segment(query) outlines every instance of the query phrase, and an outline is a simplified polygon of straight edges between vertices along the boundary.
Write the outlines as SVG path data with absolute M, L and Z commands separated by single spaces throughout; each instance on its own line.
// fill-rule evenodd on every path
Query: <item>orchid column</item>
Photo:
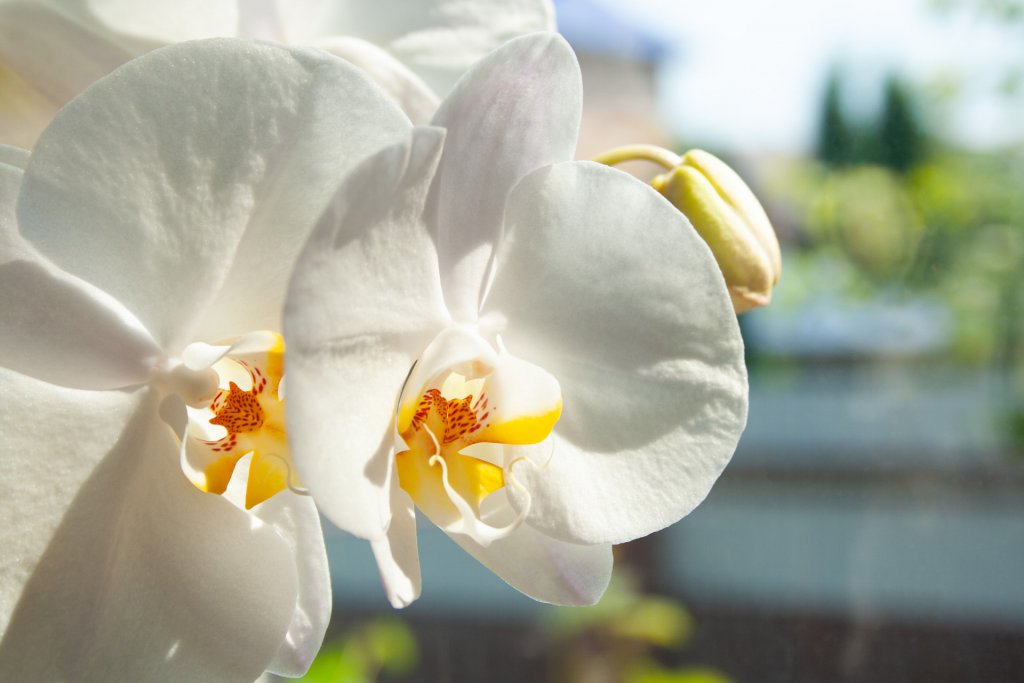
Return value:
M 330 612 L 330 587 L 318 515 L 290 466 L 283 424 L 280 316 L 286 282 L 301 246 L 345 174 L 369 154 L 407 134 L 409 120 L 362 72 L 326 53 L 223 40 L 176 45 L 144 56 L 100 81 L 61 111 L 31 153 L 0 147 L 0 364 L 0 546 L 0 679 L 15 681 L 235 681 L 249 683 L 265 671 L 301 676 L 319 647 Z M 221 430 L 219 434 L 195 433 L 198 427 Z
M 724 280 L 708 247 L 679 212 L 652 188 L 614 169 L 590 162 L 572 162 L 582 103 L 579 68 L 569 46 L 556 34 L 537 34 L 509 42 L 467 73 L 440 107 L 431 127 L 416 128 L 409 139 L 376 155 L 353 172 L 334 198 L 299 259 L 288 296 L 284 324 L 289 346 L 289 415 L 294 461 L 324 514 L 343 528 L 371 541 L 392 604 L 404 606 L 420 595 L 414 512 L 420 511 L 512 586 L 541 601 L 573 605 L 595 603 L 608 584 L 612 546 L 666 527 L 699 505 L 730 458 L 746 419 L 747 386 L 742 343 Z

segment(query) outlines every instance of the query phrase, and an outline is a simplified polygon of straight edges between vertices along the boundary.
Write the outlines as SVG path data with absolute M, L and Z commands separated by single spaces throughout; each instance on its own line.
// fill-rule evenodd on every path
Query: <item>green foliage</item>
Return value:
M 919 167 L 910 175 L 908 187 L 928 226 L 928 259 L 925 283 L 943 296 L 955 315 L 954 347 L 960 358 L 973 362 L 1000 365 L 1008 376 L 1019 374 L 1024 367 L 1023 320 L 1020 313 L 1024 297 L 1024 200 L 1020 189 L 1024 184 L 1024 159 L 1019 151 L 1009 150 L 1002 154 L 949 152 Z
M 995 223 L 1019 223 L 1024 217 L 1024 195 L 1021 191 L 1024 181 L 1024 150 L 1007 150 L 999 153 L 980 152 L 974 153 L 950 151 L 937 156 L 915 168 L 908 178 L 909 187 L 927 223 L 951 239 L 962 240 L 969 233 L 983 226 Z
M 381 672 L 392 676 L 403 676 L 412 673 L 418 664 L 419 654 L 417 643 L 409 627 L 397 618 L 377 618 L 364 623 L 337 641 L 324 645 L 307 674 L 300 680 L 306 683 L 373 683 Z
M 884 167 L 858 166 L 827 174 L 811 201 L 807 215 L 809 231 L 818 245 L 835 245 L 866 275 L 878 282 L 902 281 L 914 261 L 924 230 L 921 218 L 902 180 Z
M 1023 395 L 1024 379 L 1024 277 L 1024 149 L 1009 149 L 998 152 L 943 151 L 899 174 L 872 165 L 832 169 L 807 161 L 778 167 L 765 185 L 770 202 L 785 206 L 805 232 L 801 243 L 806 249 L 786 255 L 786 270 L 772 308 L 799 307 L 811 296 L 826 292 L 853 300 L 897 291 L 902 297 L 923 296 L 944 301 L 953 315 L 952 350 L 959 361 L 997 366 L 1011 381 L 1012 394 Z
M 678 601 L 665 597 L 641 593 L 626 571 L 619 569 L 616 573 L 602 601 L 590 609 L 557 609 L 547 627 L 552 652 L 555 656 L 552 680 L 584 683 L 730 683 L 721 673 L 705 668 L 688 667 L 673 669 L 663 667 L 649 656 L 654 649 L 679 650 L 691 639 L 694 628 L 693 618 Z
M 681 604 L 671 598 L 643 594 L 638 591 L 634 582 L 625 571 L 615 573 L 608 591 L 597 605 L 584 609 L 563 609 L 556 611 L 549 624 L 549 630 L 555 638 L 567 638 L 584 633 L 598 633 L 612 640 L 627 640 L 655 646 L 672 648 L 681 646 L 691 638 L 693 627 L 693 619 Z
M 972 9 L 997 21 L 1011 23 L 1017 23 L 1024 22 L 1024 0 L 932 0 L 932 5 L 941 11 L 948 11 L 956 9 Z
M 652 661 L 644 661 L 626 671 L 623 683 L 731 683 L 731 679 L 716 670 L 702 667 L 685 667 L 673 669 L 666 668 Z

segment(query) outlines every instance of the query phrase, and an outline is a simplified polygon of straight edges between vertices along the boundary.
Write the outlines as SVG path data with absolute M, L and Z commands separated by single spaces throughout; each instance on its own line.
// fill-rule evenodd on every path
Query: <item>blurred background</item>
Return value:
M 561 30 L 580 54 L 586 99 L 579 159 L 627 142 L 657 144 L 679 151 L 700 146 L 731 162 L 761 198 L 783 242 L 783 275 L 772 306 L 742 316 L 751 381 L 750 422 L 733 462 L 701 508 L 671 528 L 617 549 L 616 583 L 596 608 L 569 610 L 536 604 L 506 586 L 427 523 L 420 529 L 425 597 L 401 613 L 387 607 L 367 544 L 328 529 L 336 618 L 309 681 L 557 681 L 653 683 L 888 681 L 1024 681 L 1024 210 L 1024 3 L 1020 0 L 793 0 L 686 3 L 673 0 L 563 0 L 556 2 Z M 658 170 L 640 165 L 626 169 L 648 178 Z

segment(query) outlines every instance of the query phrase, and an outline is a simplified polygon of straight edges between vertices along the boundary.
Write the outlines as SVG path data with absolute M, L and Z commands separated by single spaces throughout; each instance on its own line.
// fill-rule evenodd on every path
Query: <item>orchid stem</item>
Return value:
M 662 166 L 669 171 L 682 163 L 682 158 L 673 152 L 657 146 L 639 144 L 615 148 L 602 153 L 595 157 L 594 161 L 611 166 L 628 161 L 641 160 L 651 161 Z

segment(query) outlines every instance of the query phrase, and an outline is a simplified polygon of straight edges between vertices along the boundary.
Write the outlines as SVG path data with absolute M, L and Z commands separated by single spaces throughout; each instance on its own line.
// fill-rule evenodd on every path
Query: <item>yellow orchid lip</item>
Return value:
M 480 520 L 483 501 L 507 485 L 503 459 L 504 447 L 542 443 L 550 435 L 561 414 L 562 402 L 557 383 L 542 369 L 503 353 L 498 355 L 493 366 L 479 361 L 463 365 L 462 370 L 479 374 L 469 377 L 455 370 L 444 370 L 418 391 L 403 399 L 398 422 L 399 435 L 408 447 L 395 455 L 399 484 L 434 522 L 447 529 L 460 528 L 481 540 L 498 537 L 521 523 L 522 516 L 506 529 L 490 528 Z M 521 382 L 535 380 L 539 376 L 549 391 L 529 395 L 524 403 Z M 482 450 L 495 454 L 493 460 L 480 456 Z
M 241 460 L 251 453 L 245 485 L 244 508 L 250 509 L 293 485 L 294 472 L 291 466 L 285 421 L 284 401 L 282 392 L 284 345 L 283 337 L 275 333 L 262 333 L 262 338 L 256 348 L 244 348 L 237 352 L 230 351 L 213 366 L 221 381 L 221 388 L 203 410 L 190 413 L 197 432 L 205 424 L 221 430 L 221 434 L 210 438 L 190 434 L 185 449 L 193 471 L 192 482 L 203 491 L 216 494 L 225 494 Z
M 429 389 L 421 397 L 409 428 L 401 434 L 409 449 L 396 454 L 396 461 L 400 484 L 420 505 L 446 509 L 451 516 L 458 512 L 447 498 L 441 480 L 441 470 L 431 462 L 437 456 L 445 459 L 450 484 L 478 513 L 480 504 L 487 496 L 505 485 L 502 468 L 486 461 L 461 453 L 462 449 L 474 443 L 473 436 L 487 418 L 486 397 L 481 394 L 475 401 L 472 395 L 461 398 L 446 399 L 438 389 Z

